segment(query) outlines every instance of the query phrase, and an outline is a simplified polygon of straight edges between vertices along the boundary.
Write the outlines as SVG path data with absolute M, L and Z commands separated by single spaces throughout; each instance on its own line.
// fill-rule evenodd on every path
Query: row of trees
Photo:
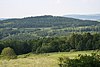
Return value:
M 62 52 L 69 51 L 74 49 L 75 50 L 91 50 L 100 49 L 100 33 L 92 34 L 89 33 L 79 34 L 74 33 L 69 36 L 61 37 L 57 37 L 49 38 L 51 37 L 47 38 L 41 38 L 33 40 L 26 41 L 20 40 L 21 41 L 15 40 L 8 40 L 0 41 L 0 52 L 1 52 L 3 48 L 9 47 L 13 48 L 16 54 L 23 54 L 31 52 L 36 53 L 42 53 L 57 52 Z
M 45 29 L 47 28 L 2 28 L 0 31 L 0 39 L 5 40 L 10 39 L 25 40 L 30 40 L 40 37 L 50 37 L 61 36 L 65 36 L 69 34 L 70 33 L 76 32 L 77 33 L 90 32 L 94 32 L 92 33 L 97 32 L 99 32 L 100 31 L 100 27 L 98 26 L 86 26 L 82 27 L 75 27 L 71 28 L 73 27 L 63 28 L 52 28 L 54 27 L 50 28 Z

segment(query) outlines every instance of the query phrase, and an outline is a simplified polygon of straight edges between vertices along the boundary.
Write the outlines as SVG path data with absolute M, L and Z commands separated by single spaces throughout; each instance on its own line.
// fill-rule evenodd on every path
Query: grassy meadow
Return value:
M 90 55 L 91 53 L 96 52 L 92 50 L 90 51 L 83 51 L 69 52 L 64 52 L 50 53 L 40 54 L 36 54 L 28 53 L 30 54 L 19 55 L 17 59 L 5 60 L 0 60 L 0 67 L 59 67 L 58 64 L 58 58 L 62 56 L 65 56 L 70 58 L 74 58 L 78 56 L 78 54 L 82 54 L 82 55 L 86 54 Z M 100 54 L 100 50 L 98 53 Z

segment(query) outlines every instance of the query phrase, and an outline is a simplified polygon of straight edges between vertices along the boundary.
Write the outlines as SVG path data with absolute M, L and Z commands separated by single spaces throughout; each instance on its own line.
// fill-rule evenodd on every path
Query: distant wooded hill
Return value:
M 9 19 L 0 21 L 0 39 L 3 40 L 9 39 L 14 40 L 29 40 L 41 38 L 46 37 L 51 37 L 64 36 L 68 35 L 72 33 L 82 33 L 86 32 L 95 33 L 100 33 L 100 22 L 96 21 L 85 20 L 81 20 L 72 18 L 64 17 L 56 16 L 47 15 L 43 16 L 29 17 L 17 19 Z
M 93 26 L 100 25 L 100 22 L 95 21 L 83 20 L 76 19 L 72 18 L 65 17 L 55 16 L 46 15 L 44 16 L 40 16 L 32 17 L 28 17 L 20 19 L 9 19 L 0 21 L 0 28 L 41 28 L 45 27 L 43 28 L 48 27 L 72 27 L 87 26 Z
M 73 14 L 71 15 L 64 15 L 64 17 L 68 17 L 73 18 L 85 20 L 100 20 L 100 14 L 95 14 L 85 15 L 81 15 L 75 14 L 77 15 Z

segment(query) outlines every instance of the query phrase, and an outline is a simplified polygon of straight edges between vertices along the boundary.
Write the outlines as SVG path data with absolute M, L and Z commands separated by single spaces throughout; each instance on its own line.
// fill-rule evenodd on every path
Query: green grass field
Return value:
M 59 67 L 58 64 L 58 58 L 62 56 L 65 56 L 70 58 L 74 58 L 78 56 L 78 54 L 86 54 L 90 55 L 92 53 L 96 51 L 77 51 L 75 52 L 63 52 L 53 53 L 39 54 L 37 54 L 39 55 L 30 53 L 28 54 L 20 55 L 19 54 L 18 59 L 15 59 L 11 60 L 13 59 L 9 60 L 0 60 L 0 67 Z M 100 55 L 100 52 L 98 52 L 99 53 Z

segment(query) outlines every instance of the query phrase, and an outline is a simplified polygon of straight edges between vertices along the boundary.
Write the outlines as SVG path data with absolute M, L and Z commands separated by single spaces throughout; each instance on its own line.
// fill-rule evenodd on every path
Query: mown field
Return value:
M 90 51 L 83 51 L 69 52 L 64 52 L 52 53 L 40 54 L 36 54 L 28 53 L 30 54 L 19 55 L 17 59 L 12 59 L 14 60 L 10 59 L 12 60 L 0 60 L 0 67 L 59 67 L 58 64 L 58 58 L 62 56 L 65 56 L 70 58 L 74 58 L 78 56 L 78 54 L 84 54 L 82 55 L 86 54 L 90 55 L 92 53 L 97 52 L 92 50 Z M 100 54 L 100 50 L 98 53 Z

